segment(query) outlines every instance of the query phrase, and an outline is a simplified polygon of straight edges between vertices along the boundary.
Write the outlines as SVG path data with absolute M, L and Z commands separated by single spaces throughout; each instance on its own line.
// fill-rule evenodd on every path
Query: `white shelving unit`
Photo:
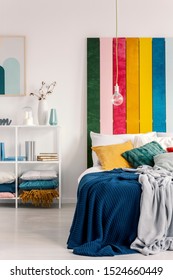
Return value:
M 59 208 L 61 208 L 61 153 L 61 139 L 60 126 L 41 125 L 37 125 L 29 126 L 19 125 L 15 126 L 11 125 L 12 126 L 0 126 L 0 142 L 5 142 L 5 151 L 6 157 L 14 157 L 14 160 L 6 161 L 0 161 L 1 170 L 7 171 L 11 171 L 15 173 L 15 185 L 16 197 L 9 200 L 15 200 L 15 207 L 18 208 L 19 201 L 19 195 L 18 180 L 21 175 L 25 172 L 31 170 L 56 170 L 58 175 L 59 185 L 58 189 L 59 193 Z M 32 161 L 22 160 L 24 161 L 18 160 L 18 156 L 26 156 L 25 145 L 25 141 L 35 141 L 35 154 L 36 156 L 40 153 L 54 153 L 54 152 L 58 154 L 58 160 L 54 161 L 39 161 L 38 162 L 36 158 Z M 4 201 L 6 198 L 0 199 Z

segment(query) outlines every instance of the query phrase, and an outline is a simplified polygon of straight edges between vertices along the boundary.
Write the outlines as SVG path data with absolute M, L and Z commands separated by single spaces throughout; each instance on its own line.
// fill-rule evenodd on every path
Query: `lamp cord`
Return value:
M 117 9 L 118 11 L 117 6 L 117 1 L 119 0 L 116 0 L 116 86 L 118 83 L 118 12 Z

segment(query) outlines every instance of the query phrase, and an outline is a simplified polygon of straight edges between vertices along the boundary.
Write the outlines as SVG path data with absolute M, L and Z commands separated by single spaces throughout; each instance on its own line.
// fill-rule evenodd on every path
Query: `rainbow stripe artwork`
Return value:
M 141 133 L 152 131 L 165 132 L 173 132 L 172 109 L 173 111 L 173 38 L 118 38 L 118 82 L 120 91 L 124 98 L 123 104 L 117 107 L 111 104 L 111 99 L 116 77 L 116 57 L 115 53 L 116 45 L 116 38 L 87 38 L 87 119 L 88 141 L 88 149 L 90 149 L 90 131 L 106 134 Z

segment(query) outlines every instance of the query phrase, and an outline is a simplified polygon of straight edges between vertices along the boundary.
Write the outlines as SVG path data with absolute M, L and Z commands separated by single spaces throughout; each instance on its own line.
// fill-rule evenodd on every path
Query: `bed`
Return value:
M 166 133 L 159 134 L 154 132 L 142 134 L 104 135 L 97 133 L 91 132 L 93 166 L 89 168 L 81 174 L 78 180 L 77 201 L 76 207 L 67 242 L 67 248 L 72 250 L 74 254 L 90 256 L 112 256 L 122 254 L 142 253 L 143 255 L 156 254 L 162 251 L 169 250 L 173 250 L 173 155 L 172 151 L 173 143 L 173 135 Z

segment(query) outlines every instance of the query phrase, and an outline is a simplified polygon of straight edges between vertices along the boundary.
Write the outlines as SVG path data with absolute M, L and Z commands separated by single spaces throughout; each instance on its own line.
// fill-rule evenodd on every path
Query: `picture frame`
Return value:
M 25 36 L 0 36 L 0 97 L 5 96 L 10 96 L 12 97 L 17 96 L 21 96 L 25 95 Z

